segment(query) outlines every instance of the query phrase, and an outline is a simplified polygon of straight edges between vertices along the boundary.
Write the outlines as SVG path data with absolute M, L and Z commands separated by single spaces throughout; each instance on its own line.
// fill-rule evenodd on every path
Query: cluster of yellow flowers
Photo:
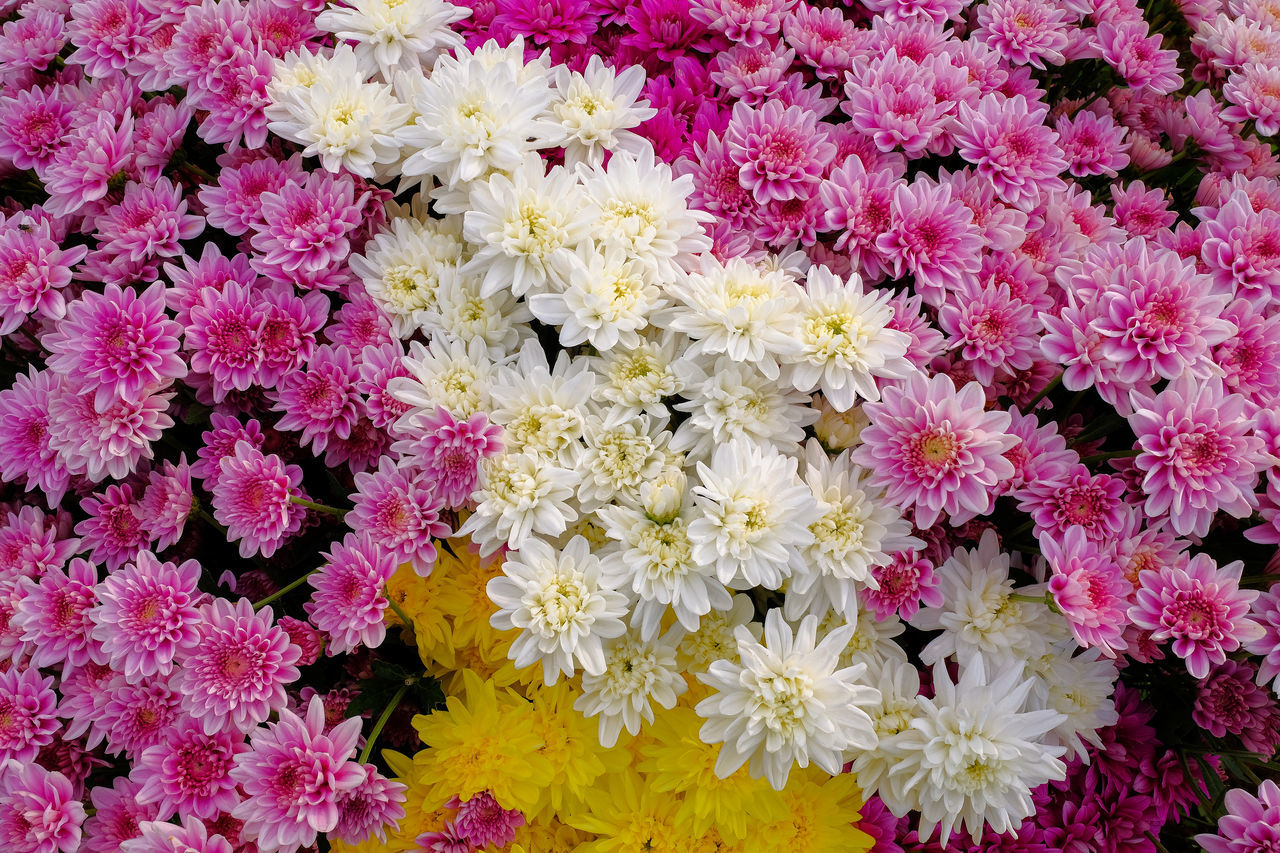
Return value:
M 414 756 L 383 752 L 398 780 L 408 786 L 405 818 L 380 841 L 376 838 L 357 846 L 333 842 L 334 853 L 419 850 L 417 836 L 442 830 L 455 812 L 446 806 L 455 796 L 465 801 L 487 790 L 502 808 L 521 812 L 526 818 L 507 850 L 519 853 L 630 853 L 636 851 L 683 853 L 868 851 L 873 840 L 856 827 L 861 794 L 852 775 L 832 776 L 814 767 L 793 772 L 784 791 L 776 791 L 763 779 L 752 779 L 744 766 L 724 780 L 714 770 L 720 746 L 703 743 L 698 734 L 702 721 L 692 708 L 707 690 L 693 679 L 675 708 L 657 710 L 655 722 L 633 737 L 624 732 L 613 748 L 600 745 L 597 723 L 572 707 L 582 692 L 571 679 L 545 687 L 537 665 L 518 672 L 506 656 L 516 632 L 492 629 L 488 619 L 496 609 L 484 592 L 488 580 L 501 574 L 501 559 L 482 561 L 457 540 L 442 546 L 434 572 L 425 580 L 403 566 L 388 586 L 389 595 L 411 626 L 389 617 L 416 646 L 428 672 L 438 678 L 447 696 L 447 707 L 413 719 L 425 747 Z

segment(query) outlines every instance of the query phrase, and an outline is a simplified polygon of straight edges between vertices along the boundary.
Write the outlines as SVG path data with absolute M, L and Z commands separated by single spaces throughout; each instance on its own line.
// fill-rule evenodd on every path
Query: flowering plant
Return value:
M 1269 851 L 1280 839 L 1280 364 L 1280 12 L 1265 0 L 863 0 L 858 4 L 725 0 L 0 0 L 0 661 L 0 838 L 17 853 L 364 851 L 1082 851 Z

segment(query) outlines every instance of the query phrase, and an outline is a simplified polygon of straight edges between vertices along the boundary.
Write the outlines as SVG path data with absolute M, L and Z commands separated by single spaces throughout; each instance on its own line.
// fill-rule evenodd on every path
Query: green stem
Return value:
M 1126 450 L 1121 450 L 1099 453 L 1084 457 L 1079 461 L 1084 464 L 1118 458 L 1130 458 L 1135 457 L 1143 451 L 1139 448 L 1131 448 Z
M 412 627 L 413 621 L 397 603 L 384 586 L 383 591 L 389 606 L 401 621 L 405 627 Z
M 316 573 L 318 569 L 308 572 L 291 583 L 253 604 L 253 608 L 257 610 L 291 592 L 305 583 L 310 576 Z
M 1171 853 L 1150 830 L 1145 833 L 1154 845 L 1159 853 Z
M 1055 378 L 1033 397 L 1031 401 L 1023 408 L 1028 413 L 1033 411 L 1038 403 L 1061 384 L 1063 378 L 1064 372 L 1058 374 Z
M 225 536 L 228 531 L 226 527 L 221 524 L 201 505 L 197 505 L 195 509 L 195 514 L 208 524 L 217 530 Z
M 1009 600 L 1028 603 L 1033 603 L 1047 605 L 1046 595 L 1034 596 L 1016 593 L 1008 593 Z
M 290 503 L 302 506 L 309 509 L 335 516 L 340 519 L 345 517 L 347 511 L 339 508 L 315 502 L 305 498 L 294 496 L 290 496 Z
M 360 764 L 365 764 L 371 754 L 377 739 L 394 711 L 415 679 L 404 683 L 393 696 L 388 705 L 379 717 L 358 759 Z

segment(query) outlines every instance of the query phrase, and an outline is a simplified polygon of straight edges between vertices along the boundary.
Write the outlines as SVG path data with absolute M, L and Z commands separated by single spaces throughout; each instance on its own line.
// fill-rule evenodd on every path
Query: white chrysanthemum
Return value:
M 691 675 L 708 672 L 712 663 L 721 660 L 737 664 L 740 660 L 735 632 L 740 628 L 747 631 L 757 643 L 763 634 L 763 625 L 753 621 L 755 609 L 749 596 L 740 593 L 733 595 L 731 607 L 723 610 L 713 609 L 703 616 L 696 631 L 688 633 L 683 637 L 677 649 L 677 654 L 682 670 Z
M 331 5 L 316 18 L 317 27 L 335 35 L 339 40 L 355 42 L 355 51 L 366 77 L 380 72 L 385 80 L 390 80 L 395 71 L 429 66 L 439 54 L 464 46 L 462 37 L 451 29 L 450 25 L 469 16 L 471 9 L 436 0 L 344 0 L 337 4 Z
M 1101 657 L 1101 650 L 1097 647 L 1081 651 L 1075 639 L 1069 637 L 1050 646 L 1044 655 L 1028 662 L 1024 673 L 1035 683 L 1027 704 L 1031 708 L 1047 708 L 1063 714 L 1065 718 L 1046 738 L 1047 742 L 1064 745 L 1067 750 L 1066 759 L 1077 757 L 1088 763 L 1086 741 L 1096 747 L 1103 746 L 1097 730 L 1116 724 L 1118 715 L 1112 696 L 1119 673 L 1116 660 Z
M 862 707 L 879 702 L 879 690 L 861 683 L 865 665 L 838 669 L 840 652 L 852 633 L 852 627 L 831 632 L 818 641 L 816 616 L 804 618 L 794 636 L 777 608 L 766 615 L 763 646 L 742 628 L 735 632 L 742 664 L 717 661 L 698 679 L 718 692 L 697 704 L 697 713 L 707 719 L 698 733 L 705 743 L 723 743 L 716 765 L 716 774 L 723 779 L 746 763 L 753 778 L 763 775 L 776 790 L 783 790 L 793 763 L 806 768 L 810 761 L 833 776 L 842 772 L 846 751 L 875 748 L 877 740 L 870 717 Z
M 516 296 L 564 287 L 577 261 L 577 246 L 589 239 L 597 212 L 572 173 L 557 165 L 548 172 L 541 157 L 531 153 L 509 175 L 498 173 L 471 186 L 470 203 L 464 219 L 463 234 L 477 249 L 465 269 L 483 277 L 481 293 L 487 296 L 507 289 Z
M 443 281 L 455 278 L 465 247 L 461 237 L 460 220 L 453 218 L 424 220 L 410 217 L 396 217 L 365 246 L 361 254 L 351 254 L 348 264 L 363 283 L 366 291 L 388 317 L 396 335 L 405 340 L 422 328 L 430 311 L 436 307 L 437 291 Z
M 528 301 L 531 312 L 542 322 L 559 327 L 559 339 L 562 346 L 569 347 L 587 342 L 599 352 L 606 352 L 619 345 L 630 348 L 638 347 L 642 339 L 638 333 L 649 324 L 651 314 L 669 304 L 661 290 L 649 281 L 646 268 L 638 260 L 630 260 L 617 246 L 599 252 L 591 243 L 582 243 L 577 250 L 577 262 L 570 267 L 564 289 L 532 295 Z
M 550 101 L 551 91 L 543 77 L 534 77 L 520 84 L 510 64 L 502 61 L 489 67 L 463 48 L 455 54 L 438 57 L 431 75 L 414 88 L 412 104 L 418 114 L 415 123 L 399 131 L 397 137 L 409 155 L 400 169 L 405 177 L 433 177 L 450 186 L 473 181 L 491 170 L 510 172 L 518 167 L 527 153 L 536 149 L 553 126 L 537 118 Z
M 732 588 L 743 589 L 757 586 L 778 589 L 800 560 L 800 550 L 813 539 L 805 523 L 813 514 L 813 495 L 797 478 L 797 460 L 740 438 L 717 447 L 710 466 L 697 462 L 700 484 L 691 490 L 701 515 L 689 525 L 689 535 L 694 545 L 694 559 L 701 564 L 715 565 L 718 579 Z
M 823 265 L 810 269 L 801 299 L 794 328 L 795 341 L 800 347 L 784 356 L 788 381 L 798 390 L 807 393 L 819 388 L 832 406 L 842 411 L 850 409 L 858 399 L 878 401 L 880 396 L 875 378 L 904 378 L 916 369 L 905 357 L 912 339 L 906 333 L 887 327 L 895 315 L 889 304 L 890 291 L 862 292 L 861 282 L 855 273 L 845 282 Z
M 644 69 L 640 66 L 630 66 L 620 73 L 603 63 L 599 56 L 592 55 L 583 74 L 562 65 L 556 68 L 556 92 L 549 109 L 552 119 L 559 124 L 560 134 L 553 139 L 554 145 L 564 148 L 565 163 L 571 167 L 579 163 L 594 167 L 602 163 L 606 151 L 624 151 L 636 156 L 647 143 L 630 129 L 658 114 L 645 100 L 638 100 L 645 82 Z
M 272 80 L 267 85 L 268 103 L 263 112 L 269 121 L 287 120 L 289 114 L 285 104 L 290 97 L 298 96 L 305 90 L 331 79 L 364 81 L 365 77 L 360 70 L 359 62 L 351 45 L 342 44 L 333 49 L 321 49 L 314 53 L 306 47 L 288 53 L 282 58 L 277 58 L 274 63 Z
M 626 506 L 609 505 L 596 510 L 609 536 L 620 544 L 620 550 L 605 562 L 606 570 L 618 577 L 618 588 L 629 588 L 638 598 L 633 607 L 631 626 L 639 630 L 641 639 L 647 640 L 657 635 L 668 607 L 684 629 L 691 632 L 699 629 L 701 619 L 710 612 L 730 609 L 732 597 L 715 575 L 713 566 L 700 563 L 693 558 L 693 546 L 688 533 L 688 519 L 685 514 L 677 514 L 674 518 L 658 519 L 642 510 Z
M 669 327 L 688 335 L 694 342 L 685 353 L 690 358 L 703 354 L 727 354 L 733 361 L 755 365 L 768 379 L 775 380 L 779 377 L 779 360 L 799 352 L 796 336 L 796 309 L 802 295 L 794 280 L 785 272 L 769 270 L 740 258 L 721 262 L 709 254 L 701 258 L 701 268 L 670 284 L 668 290 L 679 301 L 670 311 Z
M 692 175 L 673 178 L 671 168 L 657 159 L 651 147 L 646 144 L 639 153 L 615 152 L 605 168 L 588 169 L 578 166 L 586 190 L 600 211 L 592 236 L 603 248 L 618 247 L 629 257 L 639 259 L 650 271 L 654 281 L 665 284 L 676 280 L 684 267 L 692 264 L 695 256 L 710 249 L 712 240 L 704 234 L 701 223 L 713 220 L 711 215 L 688 206 L 687 199 L 693 190 Z
M 904 659 L 887 661 L 877 670 L 869 670 L 869 674 L 874 673 L 874 678 L 868 679 L 881 692 L 878 705 L 866 709 L 870 717 L 879 742 L 879 749 L 859 751 L 854 757 L 851 770 L 858 782 L 859 787 L 867 794 L 877 793 L 892 812 L 900 814 L 909 811 L 914 800 L 910 793 L 899 790 L 890 774 L 896 762 L 895 753 L 882 747 L 910 728 L 919 711 L 917 700 L 920 690 L 919 670 Z
M 298 87 L 283 93 L 267 126 L 274 134 L 305 146 L 302 155 L 319 157 L 326 171 L 336 172 L 343 167 L 363 178 L 384 177 L 388 165 L 400 160 L 400 144 L 395 135 L 413 117 L 412 109 L 395 98 L 389 85 L 338 75 L 331 64 L 323 64 L 321 77 L 308 87 Z
M 860 405 L 844 411 L 838 411 L 820 394 L 814 394 L 812 400 L 812 407 L 820 413 L 813 425 L 815 434 L 825 448 L 832 452 L 853 448 L 861 443 L 860 435 L 863 429 L 870 425 L 870 420 Z
M 683 337 L 667 331 L 656 340 L 644 339 L 634 348 L 620 347 L 603 352 L 599 357 L 590 357 L 590 363 L 600 378 L 594 396 L 597 401 L 624 407 L 634 416 L 642 412 L 655 417 L 666 417 L 670 415 L 663 399 L 682 393 L 685 385 L 673 366 L 676 360 L 677 340 Z
M 501 291 L 490 297 L 482 297 L 479 278 L 459 272 L 440 277 L 433 304 L 422 316 L 421 328 L 433 337 L 464 341 L 479 339 L 484 342 L 491 358 L 499 362 L 520 349 L 533 335 L 527 323 L 532 317 L 526 304 L 506 291 Z
M 804 478 L 817 503 L 814 520 L 808 525 L 814 541 L 802 551 L 802 560 L 788 588 L 785 605 L 787 618 L 796 619 L 807 612 L 822 617 L 830 607 L 838 610 L 850 621 L 857 620 L 857 590 L 863 586 L 878 587 L 871 573 L 872 566 L 888 565 L 892 552 L 923 547 L 924 542 L 911 535 L 911 527 L 898 510 L 884 501 L 883 490 L 870 487 L 865 480 L 870 476 L 851 461 L 847 450 L 832 461 L 815 438 L 805 444 Z
M 930 665 L 953 655 L 964 666 L 980 655 L 993 667 L 1007 663 L 1021 667 L 1022 662 L 1044 653 L 1045 643 L 1039 631 L 1049 611 L 1045 605 L 1013 598 L 1014 594 L 1043 597 L 1044 585 L 1022 588 L 1015 593 L 1014 582 L 1009 576 L 1010 555 L 1000 552 L 998 536 L 993 529 L 986 529 L 976 549 L 957 549 L 936 573 L 944 603 L 940 607 L 924 607 L 909 621 L 913 627 L 927 631 L 942 630 L 921 652 L 921 660 Z
M 670 446 L 676 452 L 687 452 L 692 459 L 706 459 L 720 446 L 738 437 L 789 451 L 804 439 L 804 428 L 815 421 L 818 413 L 808 406 L 809 397 L 770 380 L 754 368 L 721 355 L 712 364 L 683 360 L 674 365 L 683 385 L 684 401 L 674 404 L 674 408 L 691 414 L 675 431 Z
M 484 555 L 495 553 L 502 545 L 518 550 L 533 540 L 533 534 L 556 536 L 564 532 L 568 524 L 579 516 L 571 504 L 577 479 L 573 471 L 557 467 L 525 453 L 501 453 L 483 460 L 480 466 L 478 487 L 472 498 L 478 505 L 454 535 L 461 537 L 471 536 Z
M 952 682 L 943 664 L 933 667 L 934 698 L 918 697 L 920 712 L 909 729 L 879 745 L 896 760 L 890 772 L 895 790 L 915 798 L 910 805 L 920 812 L 919 836 L 927 841 L 940 828 L 940 838 L 947 839 L 958 825 L 968 830 L 975 843 L 988 825 L 997 833 L 1009 833 L 1035 812 L 1031 790 L 1049 781 L 1065 779 L 1064 747 L 1044 743 L 1042 739 L 1062 721 L 1062 715 L 1052 710 L 1023 710 L 1033 682 L 1023 679 L 1020 667 L 1004 667 L 989 680 L 981 656 L 964 666 L 958 683 Z
M 562 350 L 553 369 L 548 369 L 545 354 L 535 340 L 521 350 L 516 363 L 502 368 L 490 391 L 494 406 L 489 414 L 490 420 L 503 426 L 505 447 L 545 459 L 568 469 L 573 469 L 583 448 L 581 439 L 595 378 L 584 359 L 571 360 Z
M 433 415 L 438 407 L 444 407 L 456 418 L 465 419 L 478 412 L 488 412 L 492 406 L 489 392 L 493 368 L 483 341 L 475 340 L 464 344 L 460 341 L 433 340 L 426 346 L 416 340 L 410 343 L 410 354 L 402 361 L 411 376 L 392 378 L 387 386 L 392 396 L 411 407 L 396 423 L 396 433 L 412 435 L 422 415 Z
M 848 623 L 856 628 L 842 655 L 842 662 L 847 666 L 857 663 L 866 663 L 869 672 L 878 672 L 886 665 L 904 663 L 908 660 L 906 653 L 894 639 L 905 632 L 906 627 L 899 617 L 892 615 L 880 621 L 863 606 L 859 598 L 856 618 L 848 619 L 836 610 L 831 610 L 819 623 L 820 630 L 826 632 Z
M 626 630 L 621 618 L 627 614 L 626 597 L 607 586 L 598 558 L 592 554 L 586 538 L 574 537 L 563 549 L 555 550 L 545 543 L 532 538 L 516 553 L 508 555 L 502 566 L 503 577 L 491 578 L 486 587 L 490 600 L 499 608 L 490 618 L 490 625 L 501 631 L 519 629 L 520 635 L 513 641 L 508 655 L 519 669 L 541 661 L 544 683 L 553 685 L 561 674 L 572 676 L 579 665 L 587 675 L 603 675 L 606 662 L 601 640 L 619 637 Z
M 671 434 L 665 430 L 665 419 L 652 419 L 647 416 L 631 417 L 624 410 L 613 409 L 603 415 L 589 414 L 585 420 L 583 433 L 586 446 L 578 459 L 577 470 L 581 480 L 578 497 L 584 511 L 591 511 L 619 496 L 636 496 L 642 483 L 656 477 L 663 471 L 666 461 L 665 445 Z
M 624 634 L 604 648 L 605 667 L 601 674 L 584 674 L 582 681 L 583 694 L 574 702 L 574 709 L 587 717 L 599 716 L 599 739 L 602 746 L 614 747 L 623 727 L 633 736 L 639 733 L 644 721 L 654 722 L 653 703 L 667 710 L 675 706 L 678 697 L 688 689 L 676 664 L 675 643 L 672 632 L 660 638 L 645 641 L 631 634 Z

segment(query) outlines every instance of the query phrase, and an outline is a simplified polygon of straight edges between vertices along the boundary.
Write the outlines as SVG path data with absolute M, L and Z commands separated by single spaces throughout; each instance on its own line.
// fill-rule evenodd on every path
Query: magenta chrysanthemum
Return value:
M 270 557 L 285 539 L 300 528 L 305 512 L 302 507 L 293 503 L 292 499 L 301 497 L 302 470 L 295 465 L 287 465 L 275 454 L 266 456 L 249 442 L 241 440 L 236 444 L 233 454 L 220 460 L 217 482 L 212 486 L 215 520 L 227 526 L 227 536 L 232 541 L 239 541 L 240 555 L 247 558 L 256 553 Z
M 938 607 L 945 602 L 931 562 L 913 550 L 893 552 L 887 565 L 871 565 L 871 576 L 878 584 L 877 588 L 865 587 L 861 592 L 862 601 L 874 615 L 877 621 L 883 621 L 895 615 L 906 621 L 918 612 L 921 606 Z
M 197 626 L 197 644 L 179 652 L 175 684 L 182 694 L 183 710 L 201 722 L 206 733 L 213 734 L 230 726 L 243 732 L 267 719 L 271 712 L 281 710 L 286 702 L 285 685 L 298 678 L 299 673 L 295 665 L 301 651 L 290 642 L 287 634 L 273 623 L 273 614 L 269 607 L 256 612 L 248 601 L 242 598 L 235 605 L 221 598 L 201 608 L 202 622 Z
M 0 846 L 13 853 L 76 853 L 80 846 L 86 810 L 75 794 L 71 781 L 63 774 L 26 761 L 5 760 L 0 766 Z
M 738 168 L 739 182 L 761 203 L 811 196 L 815 193 L 818 182 L 837 150 L 818 126 L 816 114 L 796 106 L 784 107 L 779 101 L 769 101 L 757 110 L 740 103 L 736 105 L 724 135 L 724 145 L 730 159 Z
M 42 747 L 51 742 L 60 725 L 55 713 L 57 698 L 52 688 L 53 677 L 42 677 L 38 669 L 31 667 L 20 669 L 16 666 L 0 673 L 0 764 L 12 758 L 25 764 L 33 760 Z
M 197 720 L 184 720 L 168 732 L 165 742 L 148 747 L 142 752 L 131 776 L 142 785 L 136 796 L 139 803 L 156 803 L 156 820 L 167 820 L 175 815 L 209 819 L 235 807 L 240 800 L 230 774 L 235 756 L 247 750 L 243 733 L 238 730 L 206 733 Z
M 1240 560 L 1220 567 L 1207 554 L 1196 554 L 1184 568 L 1166 567 L 1157 572 L 1142 571 L 1135 604 L 1128 609 L 1129 619 L 1140 628 L 1151 631 L 1153 641 L 1172 640 L 1173 653 L 1183 659 L 1191 676 L 1205 678 L 1211 666 L 1223 663 L 1227 654 L 1264 635 L 1264 628 L 1248 616 L 1250 605 L 1259 595 L 1258 590 L 1240 590 L 1239 583 L 1243 564 Z
M 291 431 L 300 430 L 302 443 L 310 446 L 316 454 L 324 451 L 333 439 L 348 439 L 360 413 L 359 400 L 355 390 L 357 375 L 350 350 L 326 345 L 318 348 L 304 370 L 288 374 L 282 377 L 272 396 L 275 401 L 275 410 L 284 413 L 276 425 L 277 429 Z
M 214 399 L 219 402 L 232 390 L 244 391 L 256 380 L 262 361 L 262 329 L 265 319 L 259 295 L 236 282 L 228 282 L 222 292 L 208 287 L 200 291 L 200 301 L 190 308 L 190 325 L 186 328 L 185 341 L 187 349 L 192 352 L 191 365 L 193 370 L 209 374 L 214 382 Z
M 328 652 L 332 655 L 351 651 L 361 646 L 372 648 L 380 646 L 385 636 L 384 612 L 389 604 L 383 589 L 398 567 L 393 552 L 379 548 L 367 537 L 348 534 L 343 541 L 332 546 L 330 552 L 321 556 L 326 560 L 319 570 L 307 579 L 315 591 L 305 609 L 313 624 L 329 635 Z
M 59 461 L 69 474 L 86 476 L 95 483 L 108 477 L 122 479 L 134 471 L 140 462 L 153 456 L 152 445 L 174 422 L 168 411 L 172 393 L 144 393 L 135 400 L 113 399 L 101 408 L 94 406 L 95 392 L 78 393 L 66 387 L 65 383 L 59 385 L 49 402 L 48 433 L 50 445 L 57 450 Z
M 484 849 L 491 845 L 498 848 L 506 847 L 514 839 L 515 831 L 525 823 L 524 815 L 515 810 L 503 809 L 488 790 L 479 793 L 464 802 L 455 796 L 446 804 L 447 808 L 458 809 L 454 819 L 454 826 L 459 835 L 465 838 L 477 849 Z
M 95 656 L 95 644 L 91 642 L 89 610 L 96 602 L 94 587 L 97 581 L 97 567 L 89 561 L 77 558 L 70 561 L 65 572 L 59 568 L 50 568 L 37 580 L 22 578 L 19 587 L 23 594 L 10 624 L 21 631 L 21 638 L 28 646 L 33 668 L 56 665 L 81 666 Z
M 179 565 L 169 562 L 161 563 L 150 551 L 142 551 L 131 564 L 108 576 L 99 586 L 97 592 L 99 603 L 90 613 L 94 626 L 92 632 L 112 666 L 128 677 L 169 674 L 178 651 L 194 646 L 198 641 L 196 625 L 199 615 L 196 605 L 201 568 L 195 560 L 188 560 Z
M 13 219 L 0 222 L 0 334 L 10 334 L 34 314 L 56 320 L 64 317 L 66 306 L 62 291 L 72 280 L 72 268 L 86 256 L 87 246 L 60 248 L 46 222 L 28 228 Z
M 264 274 L 285 282 L 305 284 L 307 276 L 343 264 L 350 250 L 349 234 L 360 224 L 369 193 L 365 192 L 357 197 L 354 181 L 349 177 L 312 171 L 303 183 L 287 182 L 275 191 L 263 193 L 260 197 L 264 222 L 252 234 L 250 241 L 255 253 L 252 258 L 256 268 Z
M 96 493 L 81 501 L 81 508 L 90 516 L 76 526 L 76 533 L 83 538 L 83 543 L 93 561 L 105 563 L 109 571 L 113 571 L 130 560 L 149 543 L 134 507 L 135 501 L 131 484 L 120 485 L 110 485 L 103 493 Z
M 92 748 L 105 739 L 108 754 L 124 753 L 129 759 L 133 759 L 148 747 L 162 741 L 170 728 L 176 724 L 182 716 L 181 697 L 166 676 L 156 676 L 130 680 L 119 674 L 112 674 L 92 696 L 93 705 L 92 722 L 88 744 Z
M 444 503 L 438 492 L 434 492 L 411 473 L 398 468 L 384 457 L 375 473 L 362 473 L 355 476 L 354 507 L 346 518 L 348 525 L 358 534 L 364 535 L 381 550 L 389 552 L 397 563 L 411 562 L 418 573 L 424 576 L 430 572 L 437 556 L 433 538 L 449 536 L 450 527 L 439 519 Z
M 1038 103 L 1030 103 L 1019 94 L 1009 99 L 994 93 L 983 97 L 975 109 L 964 103 L 959 104 L 958 120 L 953 134 L 959 154 L 976 166 L 978 175 L 992 183 L 998 196 L 1007 203 L 1023 209 L 1032 209 L 1045 193 L 1065 190 L 1065 183 L 1057 176 L 1068 167 L 1058 143 L 1058 134 L 1044 124 L 1049 107 Z
M 985 411 L 985 393 L 978 383 L 969 383 L 958 392 L 950 377 L 941 373 L 929 379 L 917 372 L 900 385 L 886 388 L 882 402 L 863 405 L 871 424 L 860 433 L 863 444 L 854 451 L 852 460 L 874 472 L 870 484 L 886 488 L 885 499 L 895 506 L 914 509 L 916 527 L 930 528 L 944 511 L 955 525 L 988 511 L 992 500 L 990 492 L 998 481 L 1013 474 L 1013 465 L 1001 455 L 1019 441 L 1007 432 L 1011 419 L 1007 412 Z
M 333 831 L 340 820 L 338 798 L 365 782 L 365 767 L 351 759 L 360 735 L 361 719 L 351 718 L 333 727 L 327 734 L 323 701 L 318 696 L 311 699 L 303 718 L 287 710 L 281 710 L 279 721 L 254 731 L 251 737 L 251 750 L 238 756 L 231 777 L 243 786 L 246 798 L 232 813 L 244 821 L 242 837 L 255 841 L 261 853 L 275 853 L 314 843 L 318 832 Z
M 490 424 L 485 413 L 477 413 L 464 421 L 459 421 L 443 407 L 437 407 L 435 412 L 421 416 L 414 440 L 396 444 L 398 449 L 413 456 L 431 488 L 447 507 L 461 507 L 469 501 L 478 484 L 480 463 L 501 450 L 501 426 Z

